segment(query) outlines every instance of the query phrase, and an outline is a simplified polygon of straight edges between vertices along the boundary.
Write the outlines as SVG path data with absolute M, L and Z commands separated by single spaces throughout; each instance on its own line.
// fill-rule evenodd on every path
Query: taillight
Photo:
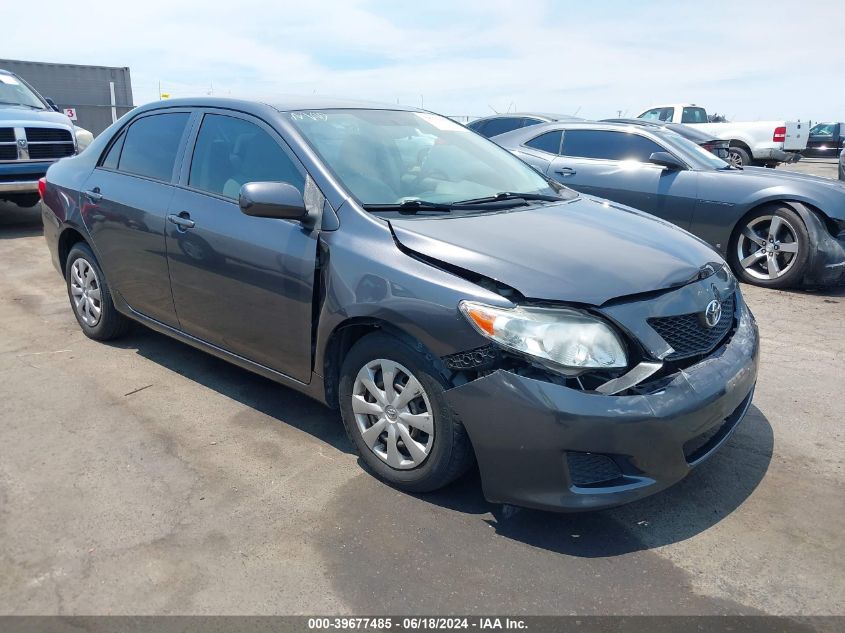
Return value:
M 38 181 L 38 190 L 39 196 L 43 199 L 45 194 L 46 188 L 46 177 L 41 177 Z
M 785 142 L 786 136 L 786 126 L 776 127 L 773 134 L 773 142 Z

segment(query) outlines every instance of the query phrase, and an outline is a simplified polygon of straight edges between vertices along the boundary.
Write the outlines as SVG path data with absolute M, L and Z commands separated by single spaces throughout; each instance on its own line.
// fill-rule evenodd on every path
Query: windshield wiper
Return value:
M 554 202 L 564 200 L 560 197 L 546 194 L 501 192 L 494 196 L 484 197 L 456 202 L 454 206 L 472 205 L 476 205 L 506 201 L 543 201 Z
M 413 199 L 411 200 L 406 200 L 400 203 L 380 204 L 364 204 L 363 208 L 369 211 L 399 211 L 400 213 L 413 214 L 430 211 L 436 212 L 447 213 L 452 210 L 453 205 L 445 203 L 439 203 L 422 200 Z
M 28 104 L 16 102 L 12 102 L 0 101 L 0 105 L 11 105 L 24 107 L 28 107 L 34 109 L 41 110 L 44 108 L 42 108 Z

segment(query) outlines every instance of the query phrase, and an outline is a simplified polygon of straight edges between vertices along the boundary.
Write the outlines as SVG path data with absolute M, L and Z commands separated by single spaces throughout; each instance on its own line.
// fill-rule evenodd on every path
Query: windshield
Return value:
M 506 192 L 558 196 L 543 177 L 507 151 L 449 119 L 431 113 L 387 110 L 330 110 L 289 112 L 290 120 L 354 196 L 364 205 L 395 205 L 414 200 L 446 204 L 494 196 Z
M 41 109 L 45 109 L 44 104 L 33 91 L 28 88 L 23 82 L 13 75 L 0 74 L 0 104 L 5 105 L 18 105 Z
M 662 130 L 655 133 L 673 149 L 683 159 L 692 166 L 701 169 L 723 169 L 729 167 L 729 164 L 699 145 L 676 133 L 669 130 Z

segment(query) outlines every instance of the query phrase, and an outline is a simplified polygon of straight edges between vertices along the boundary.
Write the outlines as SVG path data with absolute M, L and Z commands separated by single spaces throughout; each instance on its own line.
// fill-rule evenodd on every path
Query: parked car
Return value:
M 835 123 L 828 122 L 815 124 L 810 130 L 806 149 L 802 153 L 803 157 L 818 158 L 827 158 L 833 160 L 845 149 L 845 123 Z
M 498 146 L 445 117 L 414 109 L 311 99 L 274 106 L 244 101 L 206 98 L 152 103 L 133 110 L 100 135 L 84 153 L 51 166 L 44 184 L 45 237 L 55 266 L 65 278 L 72 311 L 86 336 L 104 341 L 124 333 L 131 319 L 339 408 L 352 443 L 371 472 L 403 490 L 422 492 L 445 486 L 477 461 L 488 500 L 556 510 L 583 510 L 625 503 L 658 491 L 680 480 L 724 443 L 749 408 L 758 368 L 758 330 L 733 276 L 716 252 L 675 226 L 629 208 L 580 195 L 544 177 Z M 411 129 L 436 138 L 422 165 L 406 166 L 396 147 Z M 203 243 L 198 257 L 185 242 Z
M 498 114 L 474 120 L 467 124 L 468 128 L 488 138 L 520 128 L 542 123 L 567 120 L 583 120 L 575 116 L 547 113 L 518 113 Z
M 23 207 L 32 207 L 39 203 L 38 180 L 44 176 L 49 166 L 59 158 L 76 154 L 77 148 L 72 122 L 62 113 L 56 112 L 51 104 L 43 98 L 22 79 L 10 72 L 0 69 L 0 199 L 12 202 Z
M 689 125 L 676 123 L 669 123 L 640 119 L 630 119 L 621 118 L 617 119 L 604 119 L 600 122 L 622 123 L 666 128 L 684 137 L 720 158 L 727 161 L 730 161 L 730 148 L 729 141 L 715 138 L 710 134 Z
M 839 181 L 845 181 L 845 149 L 840 153 L 839 162 Z
M 769 287 L 834 284 L 845 282 L 845 187 L 836 181 L 798 173 L 750 167 L 739 170 L 672 131 L 658 128 L 611 123 L 550 123 L 496 137 L 495 141 L 544 173 L 577 190 L 638 208 L 674 223 L 700 237 L 728 259 L 735 273 L 746 282 Z
M 674 104 L 651 107 L 636 118 L 692 125 L 718 138 L 730 141 L 730 162 L 737 167 L 752 165 L 774 166 L 782 162 L 794 162 L 800 159 L 802 151 L 806 148 L 810 124 L 799 121 L 787 121 L 727 122 L 711 123 L 705 108 L 693 104 Z

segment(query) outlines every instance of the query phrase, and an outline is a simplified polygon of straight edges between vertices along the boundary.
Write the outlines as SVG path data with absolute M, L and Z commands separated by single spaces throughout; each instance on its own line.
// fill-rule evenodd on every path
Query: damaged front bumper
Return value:
M 485 496 L 489 501 L 559 511 L 593 510 L 623 504 L 650 495 L 678 482 L 722 445 L 744 416 L 751 402 L 758 371 L 759 341 L 756 323 L 743 301 L 737 327 L 730 340 L 704 360 L 680 372 L 651 394 L 611 396 L 577 390 L 499 370 L 448 391 L 446 396 L 468 432 L 478 460 Z
M 808 231 L 812 248 L 809 257 L 807 270 L 802 281 L 803 285 L 818 286 L 827 286 L 845 284 L 845 238 L 845 231 L 834 237 L 818 215 L 809 210 L 806 206 L 795 202 L 794 207 L 802 218 Z

